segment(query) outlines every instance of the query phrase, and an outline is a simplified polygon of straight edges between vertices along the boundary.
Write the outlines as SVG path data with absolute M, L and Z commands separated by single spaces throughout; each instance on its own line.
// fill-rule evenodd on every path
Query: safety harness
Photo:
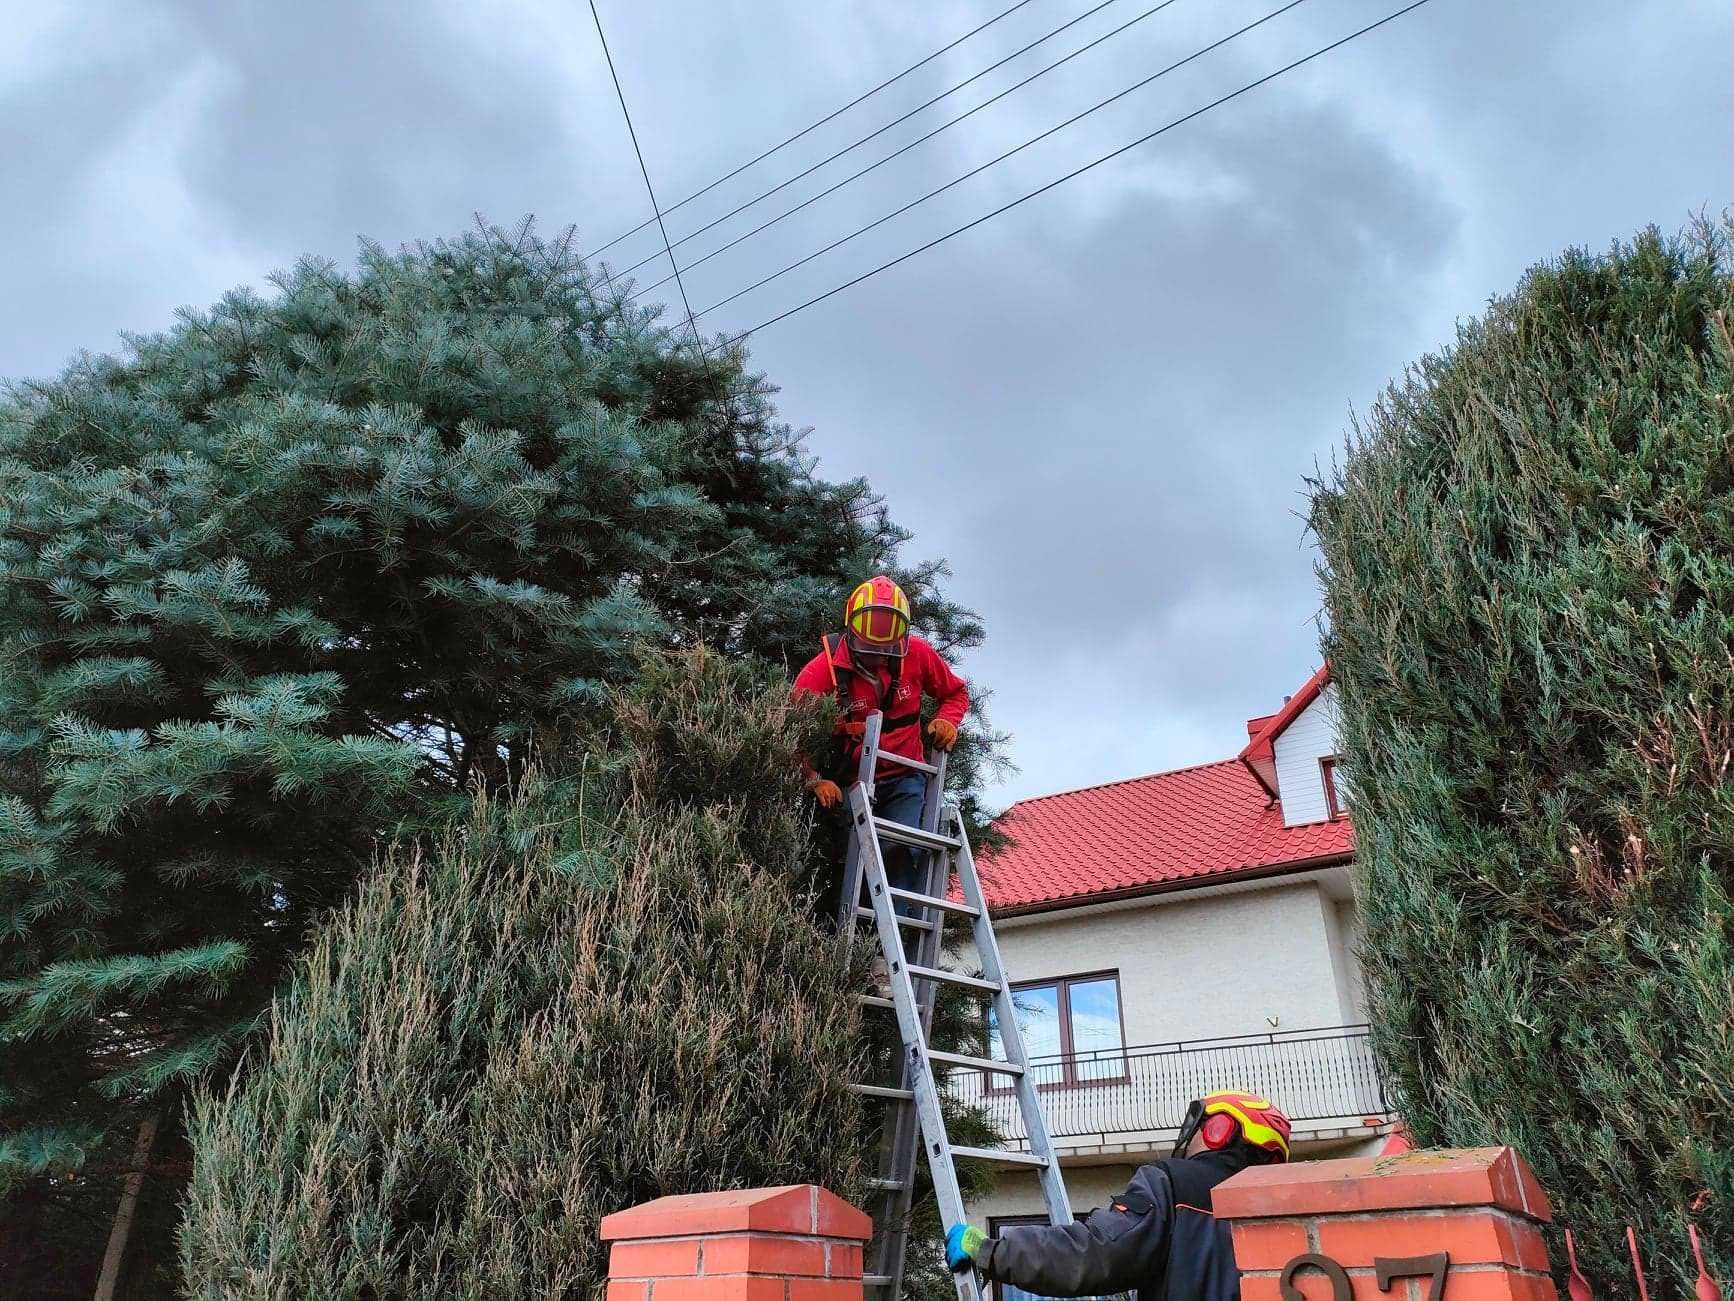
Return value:
M 821 644 L 838 706 L 838 720 L 834 730 L 840 735 L 858 742 L 865 733 L 865 722 L 849 722 L 848 715 L 852 702 L 852 693 L 848 681 L 837 673 L 836 651 L 846 644 L 840 634 L 834 641 L 831 635 L 822 635 Z M 890 656 L 889 682 L 881 689 L 877 673 L 870 673 L 857 666 L 851 652 L 851 662 L 844 668 L 869 683 L 873 687 L 879 708 L 883 713 L 887 701 L 895 701 L 901 682 L 903 656 Z M 881 736 L 921 721 L 918 702 L 915 711 L 883 717 L 881 725 Z

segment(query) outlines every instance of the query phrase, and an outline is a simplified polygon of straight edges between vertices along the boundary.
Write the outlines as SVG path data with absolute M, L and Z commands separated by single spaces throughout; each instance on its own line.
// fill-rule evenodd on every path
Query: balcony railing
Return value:
M 1298 1124 L 1339 1119 L 1346 1125 L 1359 1124 L 1364 1117 L 1387 1117 L 1388 1107 L 1365 1024 L 1152 1045 L 1032 1059 L 1030 1070 L 1040 1086 L 1044 1110 L 1053 1137 L 1076 1142 L 1085 1136 L 1098 1136 L 1100 1142 L 1124 1142 L 1179 1129 L 1190 1101 L 1216 1088 L 1239 1087 L 1267 1095 Z M 978 1070 L 953 1070 L 948 1086 L 959 1099 L 984 1109 L 1000 1134 L 1014 1145 L 1025 1137 L 1009 1076 L 995 1074 L 990 1081 Z

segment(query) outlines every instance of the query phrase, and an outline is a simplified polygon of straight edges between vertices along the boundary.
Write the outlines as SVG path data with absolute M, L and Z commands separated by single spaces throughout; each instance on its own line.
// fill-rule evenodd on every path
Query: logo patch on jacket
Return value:
M 1150 1213 L 1154 1208 L 1154 1202 L 1145 1194 L 1129 1189 L 1112 1203 L 1113 1209 L 1118 1212 L 1139 1216 Z

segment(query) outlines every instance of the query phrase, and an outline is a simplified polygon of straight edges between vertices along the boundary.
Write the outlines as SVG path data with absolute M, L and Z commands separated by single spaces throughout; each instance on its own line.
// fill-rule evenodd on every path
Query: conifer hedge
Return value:
M 1725 222 L 1669 238 L 1651 231 L 1600 256 L 1577 251 L 1537 268 L 1383 395 L 1311 502 L 1329 618 L 1326 646 L 1340 695 L 1346 765 L 1351 777 L 1375 1042 L 1408 1124 L 1422 1144 L 1514 1143 L 1534 1165 L 1601 1296 L 1631 1294 L 1623 1227 L 1637 1225 L 1663 1294 L 1691 1294 L 1685 1218 L 1701 1225 L 1713 1273 L 1734 1282 L 1734 560 L 1734 229 Z
M 804 731 L 781 676 L 702 651 L 647 661 L 636 685 L 616 695 L 611 726 L 578 748 L 578 767 L 562 779 L 534 774 L 501 796 L 477 795 L 470 816 L 425 851 L 409 845 L 390 855 L 325 929 L 276 1007 L 263 1055 L 226 1090 L 199 1098 L 191 1126 L 195 1168 L 180 1237 L 187 1294 L 193 1297 L 571 1298 L 590 1295 L 607 1271 L 596 1228 L 602 1215 L 663 1194 L 813 1180 L 857 1198 L 872 1144 L 859 1101 L 845 1087 L 864 1070 L 863 1028 L 852 995 L 867 980 L 863 959 L 810 919 L 809 895 L 821 857 L 794 756 Z

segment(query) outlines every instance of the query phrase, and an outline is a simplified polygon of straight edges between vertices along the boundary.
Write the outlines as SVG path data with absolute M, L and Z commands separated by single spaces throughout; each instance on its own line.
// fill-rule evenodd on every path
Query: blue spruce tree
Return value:
M 276 278 L 268 297 L 240 289 L 159 336 L 129 339 L 125 357 L 82 357 L 55 381 L 15 384 L 0 401 L 0 1193 L 55 1202 L 107 1196 L 145 1117 L 160 1117 L 172 1153 L 185 1089 L 239 1053 L 317 920 L 344 901 L 383 843 L 433 829 L 469 791 L 507 785 L 541 739 L 581 721 L 636 670 L 638 645 L 697 646 L 784 663 L 804 656 L 858 575 L 892 565 L 903 535 L 865 483 L 820 480 L 739 349 L 683 345 L 572 254 L 569 239 L 541 240 L 526 224 L 390 253 L 366 243 L 353 272 L 311 260 Z M 915 589 L 929 637 L 954 646 L 980 638 L 979 624 L 932 591 L 940 568 L 895 571 Z M 72 1255 L 101 1251 L 100 1199 L 69 1217 L 98 1227 Z

